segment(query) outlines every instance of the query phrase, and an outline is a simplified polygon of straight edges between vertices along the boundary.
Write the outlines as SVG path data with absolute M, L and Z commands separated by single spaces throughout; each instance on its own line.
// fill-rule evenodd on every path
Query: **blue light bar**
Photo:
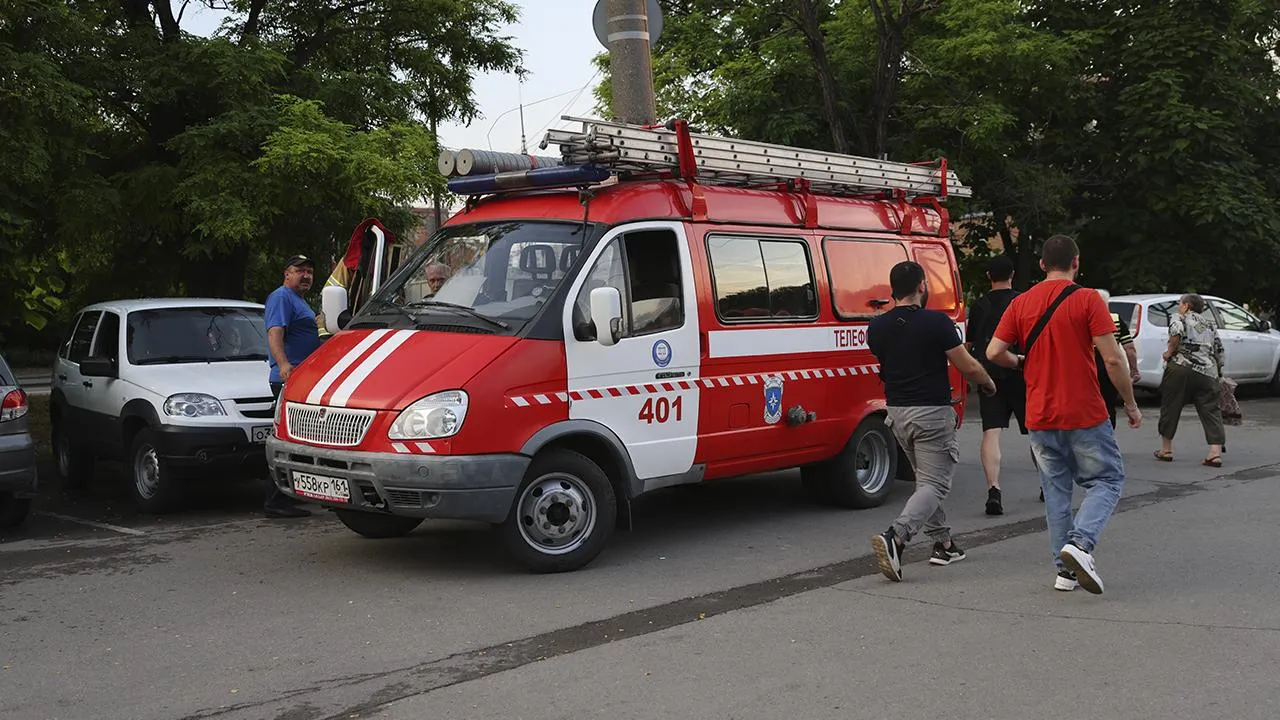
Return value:
M 529 188 L 544 188 L 581 186 L 603 181 L 611 175 L 609 169 L 596 165 L 574 165 L 567 166 L 540 168 L 524 171 L 515 171 L 453 178 L 447 181 L 448 190 L 463 195 L 471 195 Z

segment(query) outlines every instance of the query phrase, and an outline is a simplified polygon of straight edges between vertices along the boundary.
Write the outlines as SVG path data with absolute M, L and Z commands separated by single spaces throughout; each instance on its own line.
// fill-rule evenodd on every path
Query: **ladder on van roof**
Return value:
M 944 158 L 932 162 L 913 164 L 693 133 L 685 120 L 672 120 L 664 125 L 646 126 L 565 116 L 561 119 L 582 123 L 581 131 L 550 129 L 538 147 L 560 146 L 560 158 L 474 150 L 443 150 L 437 164 L 451 191 L 468 196 L 552 187 L 584 187 L 616 177 L 620 180 L 678 178 L 701 183 L 804 191 L 821 195 L 895 197 L 936 204 L 950 196 L 972 197 L 972 190 L 961 183 Z
M 972 197 L 972 189 L 962 184 L 943 159 L 933 163 L 914 164 L 802 149 L 783 145 L 732 139 L 690 132 L 685 121 L 675 120 L 661 126 L 641 126 L 562 115 L 563 120 L 583 123 L 581 131 L 550 129 L 539 147 L 544 149 L 551 144 L 559 145 L 564 165 L 598 165 L 620 172 L 679 176 L 719 184 L 752 185 L 783 184 L 802 178 L 815 193 L 837 195 L 862 195 L 887 191 L 918 197 Z

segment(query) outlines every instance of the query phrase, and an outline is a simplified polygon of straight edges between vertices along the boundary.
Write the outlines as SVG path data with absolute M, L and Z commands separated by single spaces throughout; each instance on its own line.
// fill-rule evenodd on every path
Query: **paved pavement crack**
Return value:
M 983 608 L 935 601 L 895 594 L 874 592 L 857 588 L 837 587 L 831 589 L 836 591 L 862 595 L 873 598 L 896 601 L 905 601 L 931 607 L 943 608 L 966 612 L 1032 619 L 1052 619 L 1133 625 L 1165 626 L 1217 630 L 1231 630 L 1269 632 L 1280 632 L 1280 627 L 1205 623 L 1198 623 L 1170 620 L 1151 620 L 1116 618 L 1054 613 L 1036 613 L 1024 611 Z

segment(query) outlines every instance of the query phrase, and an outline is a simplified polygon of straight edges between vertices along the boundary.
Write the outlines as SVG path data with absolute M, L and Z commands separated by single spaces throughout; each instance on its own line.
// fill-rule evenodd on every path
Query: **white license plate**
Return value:
M 266 425 L 264 426 L 256 426 L 251 428 L 251 441 L 254 443 L 265 443 L 272 433 L 272 425 Z
M 314 499 L 345 503 L 350 501 L 349 483 L 347 479 L 316 475 L 308 473 L 293 471 L 292 476 L 294 490 L 297 495 Z

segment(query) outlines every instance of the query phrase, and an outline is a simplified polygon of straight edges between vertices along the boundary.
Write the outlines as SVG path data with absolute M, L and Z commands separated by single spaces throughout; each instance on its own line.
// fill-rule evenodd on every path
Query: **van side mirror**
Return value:
M 326 285 L 321 291 L 321 305 L 325 320 L 326 329 L 331 333 L 338 333 L 342 328 L 342 314 L 348 310 L 348 294 L 346 288 L 335 285 Z
M 91 377 L 114 378 L 118 377 L 118 373 L 114 365 L 110 359 L 104 356 L 91 356 L 80 361 L 79 366 L 81 375 L 87 377 Z
M 590 294 L 591 319 L 595 327 L 597 341 L 606 346 L 611 346 L 616 344 L 621 335 L 622 307 L 620 291 L 613 287 L 602 287 L 593 289 Z

